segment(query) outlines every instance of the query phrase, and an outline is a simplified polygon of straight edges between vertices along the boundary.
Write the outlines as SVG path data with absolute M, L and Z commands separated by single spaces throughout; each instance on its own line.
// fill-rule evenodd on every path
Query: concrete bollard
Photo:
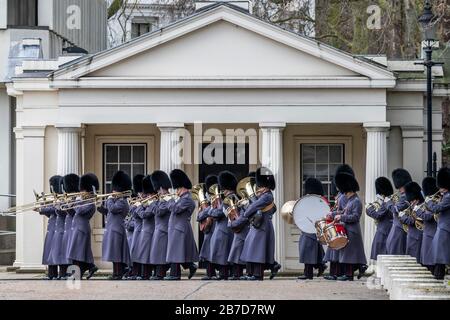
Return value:
M 403 283 L 393 287 L 390 293 L 390 299 L 393 300 L 401 300 L 405 299 L 406 293 L 415 290 L 425 289 L 428 290 L 434 289 L 449 290 L 444 284 L 443 282 L 437 283 L 432 283 L 426 282 L 428 283 Z
M 398 272 L 405 273 L 403 272 L 408 272 L 412 273 L 417 272 L 426 272 L 430 273 L 427 268 L 420 266 L 413 265 L 409 266 L 387 266 L 387 270 L 385 274 L 384 272 L 382 279 L 380 277 L 382 286 L 386 283 L 386 279 L 388 279 L 390 275 L 390 274 Z
M 419 284 L 429 284 L 442 283 L 442 281 L 439 281 L 433 278 L 407 278 L 404 277 L 400 278 L 394 278 L 391 280 L 391 284 L 392 288 L 388 288 L 389 293 L 393 290 L 391 289 L 401 285 L 402 284 L 408 284 L 412 285 Z
M 426 271 L 426 272 L 421 271 L 419 272 L 398 272 L 389 274 L 384 280 L 384 288 L 389 290 L 390 291 L 392 287 L 392 283 L 393 279 L 411 278 L 420 279 L 434 279 L 430 272 Z

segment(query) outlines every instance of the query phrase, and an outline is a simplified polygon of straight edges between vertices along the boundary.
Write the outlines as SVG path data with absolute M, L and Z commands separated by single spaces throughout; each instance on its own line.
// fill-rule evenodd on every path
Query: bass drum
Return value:
M 305 233 L 316 234 L 315 222 L 322 219 L 330 212 L 330 208 L 327 202 L 323 197 L 316 195 L 305 195 L 296 202 L 293 209 L 293 216 L 295 223 L 300 230 Z

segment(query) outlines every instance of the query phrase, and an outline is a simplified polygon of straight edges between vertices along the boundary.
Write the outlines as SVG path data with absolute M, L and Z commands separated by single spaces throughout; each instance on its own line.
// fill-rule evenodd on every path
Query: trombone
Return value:
M 94 204 L 97 207 L 103 204 L 106 199 L 110 197 L 117 198 L 124 197 L 128 197 L 132 195 L 132 190 L 121 192 L 114 192 L 106 194 L 84 193 L 83 199 L 73 200 L 66 203 L 61 206 L 61 210 L 74 209 Z
M 128 200 L 129 205 L 141 206 L 147 206 L 151 204 L 153 202 L 159 199 L 159 195 L 157 194 L 155 194 L 150 196 L 144 197 L 136 197 Z

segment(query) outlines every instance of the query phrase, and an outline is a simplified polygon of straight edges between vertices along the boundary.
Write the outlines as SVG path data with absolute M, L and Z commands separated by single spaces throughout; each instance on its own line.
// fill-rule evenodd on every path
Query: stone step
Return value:
M 443 289 L 448 290 L 449 288 L 445 286 L 446 285 L 442 282 L 440 283 L 422 283 L 408 284 L 410 283 L 403 284 L 393 287 L 390 293 L 390 299 L 393 300 L 401 300 L 405 299 L 405 294 L 411 290 L 420 290 Z
M 411 279 L 409 278 L 418 279 L 435 279 L 433 275 L 429 272 L 427 271 L 425 272 L 420 272 L 414 273 L 410 272 L 402 273 L 395 273 L 391 274 L 388 278 L 385 279 L 385 284 L 382 286 L 389 291 L 391 291 L 393 284 L 394 279 Z
M 419 284 L 431 284 L 442 283 L 442 281 L 437 280 L 432 277 L 433 278 L 396 278 L 392 279 L 391 284 L 392 288 L 384 288 L 388 290 L 389 294 L 394 290 L 392 289 L 404 284 L 414 285 Z
M 380 276 L 381 282 L 381 283 L 383 286 L 391 273 L 400 272 L 429 272 L 427 268 L 421 266 L 417 266 L 413 265 L 415 266 L 406 266 L 401 267 L 395 266 L 388 266 L 386 274 L 385 275 L 384 273 L 382 279 Z
M 405 268 L 412 267 L 418 267 L 422 266 L 415 261 L 409 261 L 407 262 L 385 262 L 382 267 L 382 268 L 379 276 L 382 280 L 389 271 L 388 267 L 401 267 Z
M 415 286 L 407 287 L 409 286 L 404 286 L 402 290 L 399 291 L 395 297 L 395 300 L 404 300 L 408 299 L 411 295 L 430 296 L 443 296 L 450 295 L 450 289 L 445 287 L 431 287 L 433 286 L 425 287 L 419 287 Z M 393 294 L 389 299 L 394 300 Z
M 450 294 L 441 294 L 438 293 L 434 294 L 427 294 L 423 295 L 419 294 L 412 294 L 407 296 L 404 300 L 450 300 Z

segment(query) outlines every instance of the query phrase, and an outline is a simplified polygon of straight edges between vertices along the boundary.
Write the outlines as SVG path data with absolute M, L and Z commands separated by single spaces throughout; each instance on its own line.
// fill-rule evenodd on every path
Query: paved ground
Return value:
M 388 296 L 384 290 L 376 289 L 368 289 L 374 287 L 367 284 L 367 278 L 351 282 L 337 282 L 318 279 L 311 281 L 300 281 L 293 277 L 281 277 L 271 281 L 267 280 L 262 282 L 234 281 L 202 281 L 198 278 L 174 282 L 158 281 L 109 281 L 102 277 L 97 277 L 93 280 L 81 281 L 79 289 L 63 281 L 48 281 L 42 280 L 43 274 L 18 274 L 11 272 L 0 272 L 0 300 L 21 299 L 46 299 L 53 300 L 62 299 L 67 300 L 86 299 L 90 300 L 101 299 L 184 299 L 190 300 L 217 299 L 286 299 L 290 300 L 301 299 L 369 299 L 379 300 L 388 299 Z

